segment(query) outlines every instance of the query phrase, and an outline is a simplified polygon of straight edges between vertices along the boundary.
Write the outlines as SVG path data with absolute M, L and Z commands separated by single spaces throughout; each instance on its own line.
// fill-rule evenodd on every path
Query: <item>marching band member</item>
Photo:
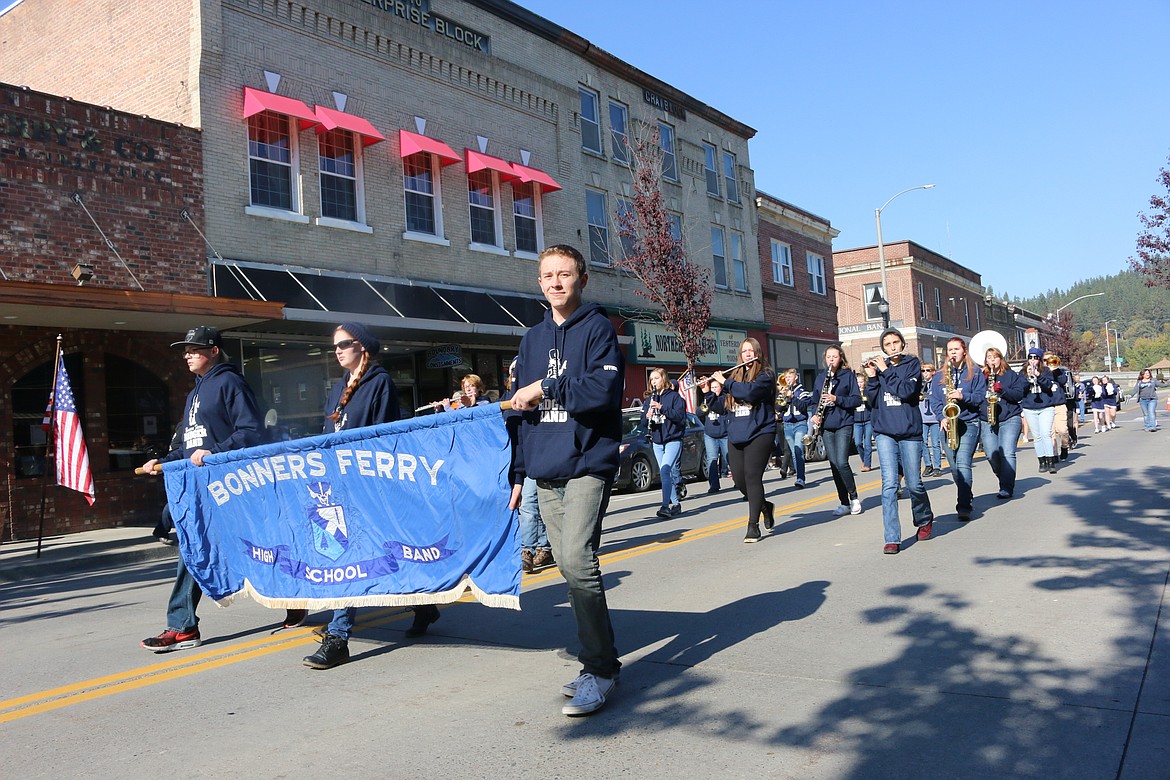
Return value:
M 1103 397 L 1106 425 L 1106 429 L 1115 429 L 1119 427 L 1116 423 L 1119 389 L 1108 374 L 1102 376 Z
M 1048 367 L 1042 363 L 1043 351 L 1037 347 L 1029 348 L 1024 377 L 1028 385 L 1027 392 L 1021 402 L 1024 417 L 1028 422 L 1034 438 L 1034 444 L 1040 467 L 1040 473 L 1056 473 L 1057 467 L 1053 451 L 1052 424 L 1057 406 L 1063 411 L 1063 394 Z
M 711 408 L 704 401 L 703 406 L 704 435 L 706 467 L 709 484 L 708 494 L 718 493 L 720 489 L 720 476 L 728 467 L 728 416 L 726 412 L 721 413 Z M 711 382 L 709 386 L 714 394 L 719 395 L 723 387 L 716 382 Z
M 1094 417 L 1095 433 L 1101 433 L 1108 429 L 1107 424 L 1104 402 L 1104 388 L 1099 377 L 1094 375 L 1087 390 L 1087 396 L 1089 400 Z
M 940 428 L 957 493 L 956 511 L 959 521 L 970 521 L 973 509 L 973 472 L 972 465 L 975 449 L 980 437 L 980 408 L 986 396 L 986 380 L 982 372 L 977 370 L 968 353 L 965 340 L 956 336 L 947 341 L 947 359 L 938 382 L 944 391 L 942 405 L 936 400 L 932 400 L 932 411 L 939 416 Z
M 872 470 L 872 443 L 873 431 L 869 399 L 865 391 L 866 378 L 864 373 L 855 373 L 861 401 L 854 410 L 854 422 L 853 429 L 854 443 L 861 460 L 861 472 L 867 472 Z
M 1157 385 L 1153 378 L 1152 371 L 1147 368 L 1140 372 L 1135 389 L 1135 394 L 1142 410 L 1144 423 L 1144 430 L 1154 432 L 1158 430 L 1158 426 L 1156 414 L 1157 400 Z
M 922 471 L 923 477 L 932 477 L 942 473 L 942 464 L 943 446 L 940 434 L 939 416 L 934 412 L 935 403 L 941 409 L 945 402 L 944 394 L 933 363 L 922 363 L 923 393 L 920 406 L 923 422 L 923 459 L 925 466 Z
M 862 513 L 862 506 L 858 497 L 854 477 L 848 462 L 850 442 L 853 436 L 854 408 L 860 401 L 856 376 L 849 366 L 841 347 L 834 345 L 826 348 L 824 354 L 826 369 L 818 374 L 813 385 L 817 390 L 810 407 L 816 410 L 810 421 L 820 429 L 840 503 L 833 513 L 837 516 Z
M 465 407 L 491 404 L 490 400 L 486 394 L 486 387 L 481 377 L 476 374 L 467 374 L 460 380 L 461 392 L 456 392 L 449 398 L 437 403 L 446 411 Z
M 681 467 L 680 460 L 683 438 L 687 422 L 685 402 L 679 393 L 675 391 L 665 369 L 655 368 L 650 371 L 650 387 L 647 392 L 648 401 L 643 404 L 641 421 L 642 429 L 649 432 L 655 458 L 659 468 L 662 496 L 662 504 L 655 516 L 666 518 L 682 513 L 678 487 L 681 481 Z
M 800 382 L 796 368 L 788 368 L 779 380 L 783 386 L 779 391 L 788 395 L 788 402 L 781 416 L 785 440 L 792 458 L 796 474 L 795 487 L 802 490 L 805 485 L 805 451 L 802 439 L 808 431 L 808 410 L 813 394 L 804 388 Z
M 980 410 L 982 444 L 992 469 L 999 482 L 998 500 L 1013 498 L 1016 479 L 1016 453 L 1022 422 L 1020 402 L 1027 391 L 1027 383 L 1020 374 L 1011 369 L 1000 350 L 994 346 L 986 350 L 984 362 L 984 372 L 987 384 L 987 393 Z
M 347 321 L 336 328 L 333 335 L 333 343 L 336 359 L 345 373 L 332 387 L 325 406 L 326 417 L 323 432 L 328 433 L 396 421 L 400 416 L 398 389 L 390 375 L 377 361 L 381 344 L 363 324 Z M 335 610 L 317 651 L 303 658 L 303 665 L 320 670 L 329 669 L 349 660 L 348 639 L 353 628 L 357 607 L 343 607 Z M 438 609 L 432 605 L 415 607 L 414 625 L 407 635 L 421 635 L 429 624 L 438 618 Z
M 1076 426 L 1072 422 L 1075 405 L 1075 397 L 1071 382 L 1071 375 L 1067 368 L 1062 367 L 1059 357 L 1050 350 L 1046 350 L 1043 356 L 1044 362 L 1052 372 L 1055 380 L 1062 390 L 1064 401 L 1062 406 L 1055 407 L 1052 433 L 1054 457 L 1061 461 L 1067 460 L 1068 452 L 1073 443 L 1073 438 L 1070 432 L 1070 426 L 1074 431 Z
M 896 555 L 900 551 L 901 533 L 898 513 L 899 467 L 904 471 L 906 486 L 910 494 L 912 516 L 919 540 L 930 539 L 934 516 L 918 467 L 921 460 L 922 438 L 922 423 L 919 405 L 922 388 L 921 364 L 917 357 L 904 353 L 905 341 L 900 331 L 890 328 L 881 334 L 882 353 L 862 364 L 867 378 L 866 393 L 871 399 L 873 424 L 882 477 L 882 502 L 885 545 L 882 552 Z
M 709 407 L 729 414 L 728 427 L 729 455 L 734 485 L 748 499 L 749 509 L 745 543 L 758 542 L 760 538 L 759 519 L 762 512 L 764 528 L 770 531 L 774 526 L 774 505 L 765 499 L 763 475 L 771 450 L 776 428 L 774 407 L 776 379 L 756 339 L 749 337 L 740 344 L 740 361 L 750 363 L 735 369 L 729 377 L 720 371 L 714 372 L 708 381 L 699 384 L 706 394 L 705 399 Z M 711 389 L 720 386 L 722 391 L 717 394 Z

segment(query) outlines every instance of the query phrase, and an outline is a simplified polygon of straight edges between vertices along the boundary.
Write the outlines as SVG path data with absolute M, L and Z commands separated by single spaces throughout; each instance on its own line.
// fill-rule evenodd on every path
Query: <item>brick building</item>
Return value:
M 35 535 L 40 518 L 42 488 L 53 473 L 41 424 L 51 383 L 58 333 L 80 411 L 98 498 L 91 508 L 80 494 L 54 486 L 45 491 L 45 533 L 64 533 L 156 518 L 163 499 L 161 482 L 132 476 L 152 448 L 166 448 L 191 378 L 168 344 L 195 321 L 226 327 L 280 317 L 280 305 L 208 298 L 203 242 L 181 211 L 198 223 L 202 206 L 202 142 L 198 130 L 0 83 L 0 208 L 5 226 L 0 233 L 0 482 L 0 540 Z
M 946 340 L 956 334 L 967 339 L 984 328 L 985 305 L 980 274 L 911 241 L 901 241 L 884 244 L 890 324 L 902 331 L 907 343 L 906 349 L 925 362 L 941 363 L 945 355 Z M 841 340 L 849 360 L 855 365 L 865 358 L 880 352 L 879 338 L 884 326 L 880 309 L 881 271 L 877 246 L 836 251 L 833 255 Z
M 779 371 L 796 367 L 804 382 L 810 386 L 822 364 L 824 348 L 837 342 L 838 324 L 832 241 L 839 233 L 827 220 L 762 192 L 757 192 L 758 237 L 765 319 L 768 324 L 767 347 L 770 361 Z
M 612 269 L 611 256 L 622 249 L 615 219 L 631 194 L 628 139 L 660 134 L 665 200 L 690 257 L 712 267 L 717 286 L 712 327 L 721 343 L 763 329 L 753 178 L 747 145 L 755 130 L 507 0 L 293 0 L 205 0 L 199 3 L 151 0 L 40 1 L 22 3 L 0 19 L 0 70 L 10 80 L 202 129 L 204 199 L 198 204 L 211 253 L 206 278 L 213 295 L 283 301 L 284 319 L 235 329 L 238 348 L 254 385 L 292 436 L 318 430 L 324 391 L 337 368 L 326 348 L 332 324 L 352 318 L 368 322 L 386 345 L 383 357 L 410 408 L 450 394 L 462 372 L 476 371 L 496 390 L 524 330 L 544 314 L 536 282 L 536 253 L 551 242 L 575 244 L 593 263 L 588 296 L 606 306 L 629 347 L 628 398 L 640 396 L 648 361 L 671 363 L 669 352 L 644 358 L 641 345 L 654 327 L 626 321 L 623 314 L 642 307 L 633 279 Z

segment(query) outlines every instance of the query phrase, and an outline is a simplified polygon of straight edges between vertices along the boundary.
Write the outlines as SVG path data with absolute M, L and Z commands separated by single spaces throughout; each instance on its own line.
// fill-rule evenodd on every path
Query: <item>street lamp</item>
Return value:
M 890 310 L 886 274 L 886 268 L 881 223 L 881 212 L 896 198 L 910 191 L 933 188 L 935 184 L 928 184 L 908 188 L 897 193 L 891 197 L 880 207 L 875 209 L 875 217 L 877 233 L 879 260 L 881 275 L 881 293 L 883 306 L 879 306 L 883 316 L 884 328 L 889 330 L 890 324 Z
M 1099 292 L 1083 295 L 1078 297 L 1057 308 L 1053 314 L 1049 314 L 1047 318 L 1048 319 L 1058 318 L 1059 313 L 1070 305 L 1086 298 L 1105 295 L 1105 292 Z
M 1112 364 L 1112 357 L 1110 348 L 1109 333 L 1109 324 L 1118 321 L 1115 319 L 1105 320 L 1104 329 L 1105 329 L 1107 354 L 1106 365 L 1106 370 L 1109 371 Z

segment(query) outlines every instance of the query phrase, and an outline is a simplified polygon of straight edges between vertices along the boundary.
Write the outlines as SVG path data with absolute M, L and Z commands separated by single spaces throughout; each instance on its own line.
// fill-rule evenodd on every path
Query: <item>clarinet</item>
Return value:
M 835 378 L 835 372 L 829 369 L 826 373 L 826 378 L 822 388 L 816 416 L 820 418 L 820 423 L 812 422 L 808 433 L 802 437 L 802 444 L 807 452 L 813 445 L 820 438 L 824 420 L 824 416 L 828 407 L 828 403 L 825 396 L 830 393 L 832 384 Z

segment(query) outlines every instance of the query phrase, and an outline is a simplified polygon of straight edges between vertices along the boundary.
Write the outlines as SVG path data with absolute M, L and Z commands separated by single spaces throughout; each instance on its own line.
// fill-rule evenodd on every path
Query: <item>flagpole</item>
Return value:
M 42 492 L 36 556 L 38 560 L 41 556 L 49 474 L 49 452 L 55 442 L 56 418 L 56 407 L 57 397 L 56 393 L 63 340 L 62 334 L 58 334 L 56 341 L 56 348 L 52 371 L 50 422 L 45 453 L 45 478 L 42 484 Z

